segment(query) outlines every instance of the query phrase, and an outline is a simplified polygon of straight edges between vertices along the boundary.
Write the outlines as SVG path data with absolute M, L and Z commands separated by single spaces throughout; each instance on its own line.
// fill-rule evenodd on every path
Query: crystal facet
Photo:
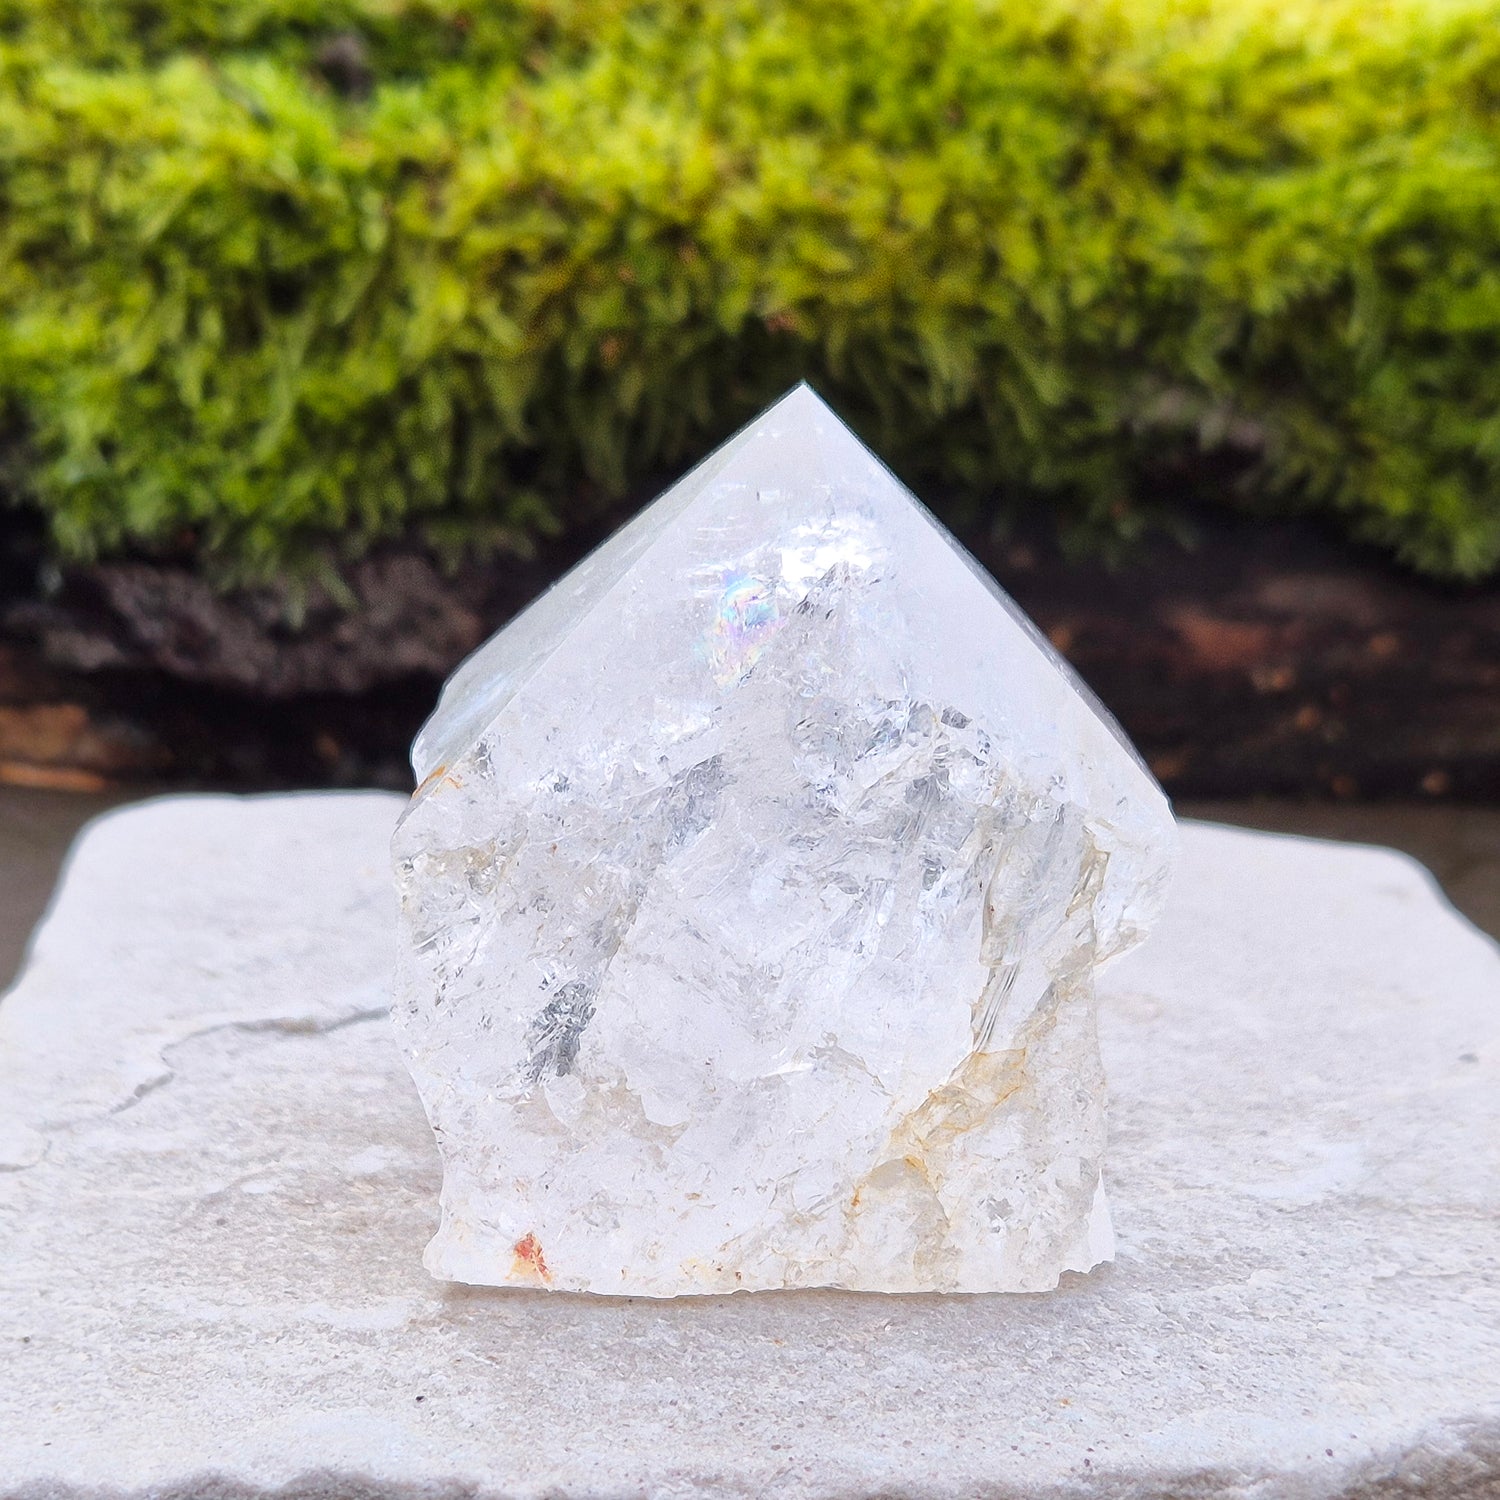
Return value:
M 1111 1255 L 1103 1190 L 1104 1081 L 1094 1032 L 1093 969 L 1140 938 L 1161 902 L 1176 841 L 1167 801 L 1119 731 L 1011 601 L 809 389 L 799 386 L 639 515 L 458 669 L 413 750 L 420 784 L 394 840 L 403 925 L 394 1021 L 444 1156 L 442 1224 L 426 1255 L 433 1274 L 460 1281 L 654 1296 L 820 1285 L 887 1291 L 1038 1291 Z

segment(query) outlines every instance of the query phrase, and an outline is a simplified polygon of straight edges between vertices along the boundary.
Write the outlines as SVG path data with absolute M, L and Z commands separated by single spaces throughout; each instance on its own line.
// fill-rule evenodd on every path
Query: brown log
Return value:
M 1379 554 L 1334 541 L 1310 523 L 1241 519 L 1216 513 L 1201 519 L 1193 545 L 1157 538 L 1116 565 L 1070 561 L 1037 539 L 970 545 L 1114 711 L 1170 791 L 1179 796 L 1278 794 L 1500 798 L 1500 585 L 1447 587 L 1414 577 Z M 447 575 L 416 551 L 389 550 L 346 570 L 339 593 L 313 587 L 298 601 L 285 588 L 218 593 L 185 568 L 134 561 L 78 570 L 47 600 L 22 592 L 0 616 L 0 748 L 10 762 L 104 776 L 236 785 L 409 785 L 404 751 L 447 670 L 597 538 L 582 538 L 526 562 L 503 558 Z

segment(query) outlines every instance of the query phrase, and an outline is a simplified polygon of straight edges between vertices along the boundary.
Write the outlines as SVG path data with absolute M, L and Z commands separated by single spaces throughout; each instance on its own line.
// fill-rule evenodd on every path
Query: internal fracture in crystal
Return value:
M 809 389 L 799 386 L 639 515 L 459 668 L 413 749 L 420 785 L 394 839 L 403 928 L 394 1021 L 443 1154 L 442 1224 L 426 1255 L 433 1274 L 458 1281 L 650 1296 L 823 1285 L 882 1291 L 1037 1291 L 1110 1257 L 1112 1240 L 1102 1183 L 1106 1093 L 1094 1030 L 1093 970 L 1140 939 L 1162 901 L 1176 840 L 1168 803 L 1118 729 L 1010 600 Z

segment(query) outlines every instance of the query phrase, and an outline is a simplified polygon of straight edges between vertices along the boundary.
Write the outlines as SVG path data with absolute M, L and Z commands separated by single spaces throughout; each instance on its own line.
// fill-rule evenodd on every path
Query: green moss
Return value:
M 944 485 L 976 510 L 1047 506 L 1068 535 L 1129 536 L 1184 469 L 1238 474 L 1226 504 L 1336 511 L 1352 530 L 1432 572 L 1479 576 L 1500 563 L 1500 0 L 704 0 L 700 5 L 620 0 L 0 0 L 0 404 L 21 447 L 26 500 L 44 509 L 63 553 L 188 546 L 226 575 L 253 575 L 414 528 L 440 541 L 528 538 L 647 473 L 683 464 L 798 376 L 810 377 L 913 482 Z

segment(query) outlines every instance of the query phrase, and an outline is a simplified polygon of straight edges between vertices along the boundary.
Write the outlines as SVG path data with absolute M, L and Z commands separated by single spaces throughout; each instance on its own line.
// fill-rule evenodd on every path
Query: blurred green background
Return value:
M 6 0 L 0 7 L 0 386 L 13 494 L 44 514 L 57 552 L 82 558 L 140 548 L 184 555 L 230 580 L 261 579 L 413 533 L 441 549 L 522 548 L 700 453 L 799 377 L 808 376 L 915 487 L 936 487 L 959 520 L 1038 509 L 1072 542 L 1128 539 L 1196 494 L 1261 513 L 1313 507 L 1424 571 L 1476 578 L 1500 560 L 1500 426 L 1493 365 L 1500 342 L 1500 4 L 1488 0 L 730 0 L 678 5 L 618 0 Z

